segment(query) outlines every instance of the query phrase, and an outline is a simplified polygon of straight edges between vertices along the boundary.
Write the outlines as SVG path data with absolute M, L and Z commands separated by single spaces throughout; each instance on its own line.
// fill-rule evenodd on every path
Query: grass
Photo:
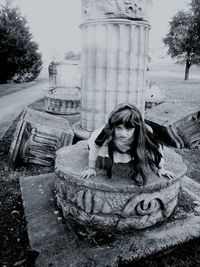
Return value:
M 27 89 L 31 86 L 35 84 L 34 80 L 33 82 L 27 83 L 18 84 L 14 83 L 8 84 L 0 84 L 0 97 L 10 94 L 17 92 L 21 90 Z
M 17 92 L 21 90 L 29 89 L 31 86 L 35 85 L 37 81 L 43 82 L 44 81 L 48 81 L 48 70 L 44 67 L 41 72 L 40 74 L 35 81 L 23 83 L 14 83 L 4 84 L 0 84 L 0 97 Z
M 154 71 L 148 73 L 147 78 L 151 80 L 155 80 L 160 87 L 163 92 L 164 92 L 166 101 L 175 101 L 188 104 L 189 105 L 194 105 L 200 108 L 200 68 L 199 70 L 199 79 L 190 79 L 186 82 L 182 77 L 172 76 L 167 76 L 162 75 L 162 72 L 158 77 L 158 73 Z M 169 73 L 172 74 L 172 72 Z
M 14 122 L 9 129 L 0 142 L 0 189 L 1 193 L 0 198 L 0 266 L 5 267 L 17 266 L 26 267 L 33 267 L 37 254 L 36 252 L 31 250 L 29 243 L 27 232 L 27 225 L 22 202 L 19 183 L 19 177 L 24 176 L 38 175 L 42 173 L 52 172 L 54 168 L 42 167 L 37 165 L 19 166 L 14 170 L 9 170 L 7 167 L 7 157 L 15 128 L 19 118 L 14 121 Z M 200 240 L 199 238 L 171 249 L 166 248 L 164 252 L 153 255 L 135 262 L 124 262 L 118 263 L 120 267 L 140 266 L 159 267 L 190 267 L 200 266 Z M 167 100 L 175 100 L 190 104 L 191 105 L 196 105 L 200 103 L 200 80 L 194 80 L 184 81 L 182 77 L 173 77 L 157 75 L 154 71 L 148 74 L 150 79 L 157 80 L 164 92 Z M 181 155 L 188 168 L 188 176 L 197 181 L 200 182 L 200 150 L 192 149 L 176 149 L 176 152 Z M 33 105 L 32 106 L 40 110 L 43 110 L 44 101 L 40 100 Z M 12 85 L 8 85 L 4 87 L 0 86 L 4 92 L 8 89 L 7 93 L 12 93 L 13 88 L 7 89 Z M 20 84 L 18 88 L 20 90 Z
M 30 267 L 34 266 L 35 259 L 38 254 L 30 249 L 29 242 L 27 232 L 27 226 L 26 219 L 24 213 L 19 183 L 19 177 L 25 176 L 38 175 L 42 173 L 47 173 L 53 171 L 53 167 L 43 167 L 35 165 L 23 166 L 19 166 L 14 170 L 9 170 L 7 164 L 7 159 L 8 153 L 12 139 L 13 134 L 15 130 L 19 117 L 13 122 L 13 123 L 4 136 L 2 140 L 0 140 L 0 193 L 1 191 L 0 200 L 0 246 L 0 266 L 5 267 L 17 266 L 26 267 Z

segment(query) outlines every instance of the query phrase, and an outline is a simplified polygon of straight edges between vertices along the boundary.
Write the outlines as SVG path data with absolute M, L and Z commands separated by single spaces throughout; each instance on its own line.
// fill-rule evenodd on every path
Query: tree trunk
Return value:
M 185 74 L 185 80 L 188 80 L 189 78 L 189 70 L 191 66 L 191 62 L 190 64 L 189 60 L 186 61 Z

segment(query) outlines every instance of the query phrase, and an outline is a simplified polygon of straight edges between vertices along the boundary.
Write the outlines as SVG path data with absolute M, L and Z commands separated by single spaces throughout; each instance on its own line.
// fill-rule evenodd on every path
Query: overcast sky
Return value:
M 19 6 L 22 14 L 26 17 L 35 41 L 38 43 L 41 51 L 44 55 L 45 59 L 50 61 L 58 54 L 63 54 L 69 50 L 80 51 L 81 44 L 80 31 L 79 26 L 81 22 L 81 0 L 13 0 L 13 4 Z M 162 42 L 162 38 L 166 35 L 169 21 L 176 12 L 181 9 L 185 9 L 190 1 L 191 0 L 153 0 L 153 5 L 151 25 L 152 27 L 150 34 L 150 41 L 152 49 L 157 51 L 163 47 Z M 4 0 L 0 0 L 0 4 L 4 2 Z

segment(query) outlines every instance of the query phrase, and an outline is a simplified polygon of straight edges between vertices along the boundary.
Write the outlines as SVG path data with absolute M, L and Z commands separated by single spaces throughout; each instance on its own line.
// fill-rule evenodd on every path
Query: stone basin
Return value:
M 79 224 L 106 232 L 115 231 L 125 231 L 135 229 L 144 229 L 164 220 L 170 216 L 174 210 L 178 202 L 180 191 L 180 178 L 184 176 L 187 169 L 180 156 L 171 149 L 164 147 L 165 162 L 165 168 L 174 172 L 177 179 L 170 180 L 164 177 L 158 177 L 150 171 L 148 180 L 145 186 L 137 186 L 133 180 L 128 176 L 130 168 L 129 164 L 114 164 L 112 179 L 108 178 L 104 170 L 98 169 L 96 177 L 92 177 L 88 179 L 83 179 L 79 177 L 83 170 L 87 169 L 88 163 L 88 154 L 87 141 L 81 141 L 75 145 L 64 147 L 58 150 L 56 159 L 55 170 L 56 176 L 55 180 L 56 198 L 58 206 L 61 207 L 64 218 L 74 220 Z

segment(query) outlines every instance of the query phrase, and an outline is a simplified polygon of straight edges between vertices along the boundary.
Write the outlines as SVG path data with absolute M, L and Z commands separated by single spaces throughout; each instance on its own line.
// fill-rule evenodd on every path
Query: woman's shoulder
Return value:
M 152 133 L 153 133 L 153 131 L 152 127 L 145 123 L 146 124 L 144 124 L 147 129 Z
M 106 125 L 102 125 L 101 127 L 93 131 L 90 136 L 88 142 L 89 144 L 93 143 L 97 146 L 95 143 L 96 140 L 102 132 L 105 126 Z
M 101 127 L 95 130 L 91 133 L 89 138 L 97 138 L 100 133 L 101 133 L 105 126 L 106 125 L 102 125 Z

